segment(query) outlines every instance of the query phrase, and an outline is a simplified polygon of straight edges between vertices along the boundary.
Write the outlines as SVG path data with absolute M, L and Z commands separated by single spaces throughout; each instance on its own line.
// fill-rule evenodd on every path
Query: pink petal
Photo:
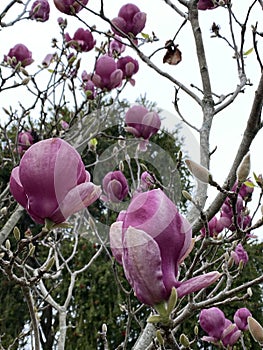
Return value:
M 110 241 L 110 245 L 113 256 L 114 256 L 118 263 L 122 264 L 123 247 L 122 240 L 122 221 L 117 221 L 111 225 L 109 233 Z
M 60 204 L 59 208 L 51 215 L 50 219 L 55 222 L 58 222 L 56 218 L 63 216 L 65 219 L 71 215 L 81 210 L 90 205 L 97 199 L 98 199 L 101 193 L 101 187 L 95 185 L 91 182 L 85 182 L 75 187 L 67 193 L 64 199 Z
M 181 283 L 179 287 L 177 287 L 178 298 L 179 297 L 180 298 L 186 295 L 200 290 L 209 286 L 215 282 L 220 278 L 221 274 L 217 271 L 213 271 L 206 274 L 194 277 Z
M 28 200 L 24 191 L 24 189 L 20 181 L 19 172 L 19 167 L 15 167 L 12 171 L 10 179 L 10 191 L 14 197 L 17 202 L 25 208 L 27 207 L 27 204 Z
M 144 231 L 129 227 L 125 233 L 123 245 L 124 246 L 123 259 L 124 270 L 127 278 L 133 288 L 138 299 L 142 302 L 149 305 L 157 304 L 167 299 L 169 295 L 166 290 L 163 281 L 163 276 L 162 272 L 160 251 L 158 245 L 151 236 L 150 236 Z

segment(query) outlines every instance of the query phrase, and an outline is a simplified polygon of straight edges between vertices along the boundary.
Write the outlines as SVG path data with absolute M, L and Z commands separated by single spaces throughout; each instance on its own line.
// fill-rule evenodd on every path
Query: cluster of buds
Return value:
M 146 14 L 140 11 L 138 7 L 132 4 L 127 4 L 121 8 L 117 17 L 112 20 L 113 25 L 120 29 L 120 32 L 113 27 L 112 29 L 115 35 L 114 34 L 108 45 L 108 49 L 106 53 L 104 46 L 101 50 L 103 55 L 97 59 L 95 67 L 95 72 L 89 74 L 89 79 L 94 84 L 96 88 L 105 91 L 111 91 L 111 90 L 122 86 L 123 81 L 129 81 L 134 87 L 135 81 L 133 77 L 139 70 L 139 64 L 137 60 L 129 56 L 120 57 L 125 50 L 125 46 L 119 36 L 131 35 L 134 37 L 144 28 L 146 19 Z M 75 45 L 81 46 L 78 38 L 74 36 L 73 40 L 68 40 Z M 66 40 L 71 39 L 67 34 L 66 36 Z M 87 91 L 87 87 L 83 85 L 84 90 Z M 92 48 L 93 44 L 88 46 Z
M 227 197 L 221 208 L 220 214 L 219 218 L 214 217 L 209 221 L 208 226 L 208 232 L 211 237 L 216 237 L 223 229 L 227 229 L 233 232 L 237 229 L 236 225 L 243 230 L 247 228 L 251 224 L 251 219 L 244 204 L 249 200 L 254 188 L 247 186 L 244 182 L 239 189 L 235 203 L 234 209 L 233 206 L 233 202 Z M 232 191 L 237 191 L 238 183 L 237 181 L 233 186 Z M 205 235 L 205 230 L 203 227 L 201 230 L 202 235 Z M 236 223 L 234 223 L 234 219 L 236 219 Z M 235 214 L 236 218 L 233 218 Z

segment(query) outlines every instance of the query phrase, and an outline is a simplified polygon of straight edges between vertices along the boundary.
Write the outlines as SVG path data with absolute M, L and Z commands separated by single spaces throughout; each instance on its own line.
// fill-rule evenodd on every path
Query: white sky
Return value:
M 246 93 L 240 95 L 232 106 L 216 116 L 211 136 L 211 149 L 217 146 L 217 150 L 212 159 L 211 171 L 217 181 L 222 183 L 227 173 L 240 141 L 250 110 L 253 98 L 260 76 L 260 69 L 253 52 L 246 58 L 247 76 L 254 85 L 246 88 Z M 214 21 L 221 26 L 221 34 L 229 38 L 227 11 L 220 8 L 212 11 L 200 11 L 200 21 L 206 48 L 208 65 L 211 75 L 212 86 L 213 92 L 219 95 L 233 92 L 239 82 L 232 50 L 220 39 L 211 39 L 210 27 Z M 43 23 L 37 23 L 33 21 L 24 21 L 13 26 L 0 31 L 0 59 L 5 54 L 17 43 L 24 43 L 32 52 L 36 63 L 40 63 L 47 53 L 53 52 L 50 47 L 51 39 L 55 37 L 59 38 L 58 17 L 67 17 L 69 34 L 73 35 L 76 29 L 83 26 L 74 19 L 59 12 L 50 0 L 51 10 L 50 21 Z M 121 97 L 127 97 L 132 103 L 141 94 L 146 94 L 149 100 L 156 101 L 161 108 L 173 114 L 168 116 L 164 124 L 172 128 L 178 123 L 178 119 L 175 115 L 172 102 L 174 98 L 174 85 L 158 74 L 141 62 L 139 72 L 134 76 L 136 83 L 135 87 L 129 86 Z M 147 13 L 147 21 L 144 32 L 150 34 L 153 30 L 160 41 L 149 45 L 145 48 L 145 52 L 149 54 L 175 35 L 183 20 L 161 0 L 130 1 L 135 4 L 143 11 Z M 182 62 L 175 66 L 170 66 L 161 62 L 165 51 L 160 52 L 154 56 L 154 62 L 189 88 L 191 83 L 201 88 L 198 68 L 196 58 L 193 52 L 193 41 L 189 23 L 187 24 L 177 38 L 176 42 L 182 52 Z M 200 126 L 202 114 L 199 106 L 181 93 L 179 104 L 183 115 L 193 125 Z M 261 152 L 262 146 L 262 130 L 251 148 L 252 166 L 252 171 L 259 173 L 263 172 L 263 168 Z M 105 14 L 110 18 L 117 16 L 119 8 L 128 2 L 121 0 L 105 1 Z M 188 153 L 194 160 L 198 161 L 195 134 L 187 127 L 187 133 L 192 136 L 186 136 Z M 245 51 L 252 47 L 252 40 L 251 25 L 263 17 L 258 5 L 252 13 L 253 22 L 249 21 L 248 28 L 249 38 L 244 47 Z M 109 28 L 98 18 L 83 10 L 78 14 L 91 25 L 96 24 L 98 29 Z M 237 10 L 239 21 L 244 22 L 246 5 L 251 2 L 233 0 L 233 8 Z M 87 71 L 91 70 L 94 64 L 92 52 L 83 55 L 82 63 Z M 12 92 L 0 100 L 0 107 L 16 103 L 18 97 Z M 100 0 L 88 0 L 90 8 L 99 10 Z M 0 12 L 9 1 L 10 0 L 0 0 Z M 103 39 L 95 35 L 98 45 Z M 258 31 L 263 31 L 259 21 Z M 19 96 L 21 101 L 25 96 Z M 28 71 L 34 70 L 29 66 Z M 259 41 L 259 48 L 263 45 Z M 17 8 L 21 5 L 17 4 Z

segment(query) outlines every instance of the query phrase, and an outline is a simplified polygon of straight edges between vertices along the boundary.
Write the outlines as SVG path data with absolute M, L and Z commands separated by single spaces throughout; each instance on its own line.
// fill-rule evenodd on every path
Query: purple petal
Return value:
M 19 167 L 15 167 L 12 171 L 11 173 L 10 182 L 10 191 L 13 196 L 17 202 L 25 208 L 27 207 L 27 202 L 28 200 L 23 187 L 20 181 L 19 172 Z
M 167 299 L 169 295 L 163 283 L 163 276 L 161 266 L 161 260 L 160 251 L 157 243 L 146 232 L 129 227 L 125 234 L 123 245 L 124 245 L 123 261 L 124 269 L 127 278 L 133 288 L 138 299 L 142 302 L 149 305 L 157 304 Z
M 183 296 L 200 290 L 209 286 L 215 282 L 220 278 L 221 274 L 217 271 L 213 271 L 206 274 L 194 277 L 181 283 L 179 287 L 177 287 L 177 291 L 178 295 L 179 298 L 184 297 Z

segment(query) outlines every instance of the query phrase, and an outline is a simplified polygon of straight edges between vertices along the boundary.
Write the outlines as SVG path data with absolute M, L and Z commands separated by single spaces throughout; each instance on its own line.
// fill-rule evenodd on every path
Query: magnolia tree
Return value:
M 262 272 L 250 274 L 246 270 L 252 262 L 248 253 L 256 244 L 257 233 L 263 223 L 261 218 L 262 176 L 250 170 L 250 147 L 262 126 L 263 83 L 261 54 L 258 44 L 261 39 L 260 23 L 253 23 L 252 13 L 263 11 L 262 0 L 247 1 L 244 19 L 239 18 L 238 5 L 228 0 L 165 0 L 159 2 L 170 10 L 181 25 L 166 28 L 167 37 L 161 39 L 154 32 L 147 34 L 144 29 L 150 14 L 144 4 L 122 3 L 114 18 L 107 13 L 107 1 L 78 0 L 30 1 L 13 0 L 1 3 L 0 18 L 2 41 L 7 39 L 5 32 L 10 26 L 14 32 L 23 20 L 29 26 L 38 21 L 41 35 L 48 36 L 49 32 L 41 31 L 41 25 L 48 23 L 52 10 L 57 16 L 57 39 L 52 32 L 52 50 L 46 47 L 46 56 L 36 62 L 34 49 L 20 42 L 2 54 L 0 90 L 2 95 L 1 144 L 1 196 L 0 267 L 3 280 L 9 280 L 18 288 L 17 302 L 27 305 L 22 325 L 12 339 L 1 330 L 0 340 L 1 348 L 64 349 L 79 348 L 94 349 L 94 345 L 76 346 L 69 339 L 69 331 L 80 323 L 80 333 L 93 309 L 106 303 L 106 295 L 110 293 L 110 302 L 119 308 L 114 314 L 116 324 L 125 324 L 122 339 L 117 343 L 111 336 L 109 325 L 113 316 L 108 312 L 99 315 L 100 326 L 93 338 L 99 338 L 98 349 L 196 349 L 213 348 L 234 349 L 261 348 L 263 343 L 263 329 L 255 315 L 262 308 L 261 297 L 254 311 L 248 307 L 254 291 L 263 281 Z M 200 159 L 197 163 L 181 150 L 181 142 L 172 157 L 171 150 L 177 141 L 161 146 L 160 141 L 169 134 L 164 132 L 159 109 L 140 100 L 131 106 L 122 107 L 121 99 L 127 89 L 136 85 L 136 74 L 142 74 L 146 65 L 152 69 L 152 76 L 156 81 L 166 79 L 175 91 L 174 109 L 180 119 L 199 134 Z M 214 151 L 210 149 L 210 137 L 215 116 L 226 111 L 251 84 L 246 72 L 245 58 L 250 54 L 256 56 L 259 73 L 247 123 L 230 169 L 223 169 L 225 182 L 219 184 L 209 164 Z M 221 40 L 231 52 L 228 59 L 236 62 L 237 87 L 233 92 L 218 96 L 214 92 L 199 17 L 205 11 L 210 14 L 220 11 L 229 21 L 229 36 L 222 35 L 219 23 L 211 23 L 212 40 Z M 179 65 L 183 56 L 176 39 L 185 31 L 191 39 L 189 43 L 195 71 L 200 74 L 200 86 L 191 85 L 170 75 L 165 67 Z M 99 293 L 89 304 L 90 308 L 80 321 L 77 316 L 83 302 L 76 299 L 80 279 L 88 299 L 92 289 L 89 280 L 99 281 L 102 261 L 108 266 L 117 292 Z M 192 124 L 182 113 L 181 101 L 190 98 L 203 114 L 201 126 Z M 213 187 L 218 194 L 207 204 L 208 189 Z M 93 249 L 87 254 L 81 254 L 84 239 Z M 244 45 L 250 35 L 254 46 L 245 52 Z M 196 180 L 194 188 L 187 181 L 189 170 Z M 90 59 L 83 68 L 82 61 L 88 52 Z M 68 24 L 77 23 L 74 31 L 68 31 Z M 162 51 L 163 62 L 154 59 Z M 7 304 L 2 307 L 9 312 L 13 306 Z M 11 95 L 12 104 L 5 100 Z M 158 11 L 158 2 L 153 6 Z

